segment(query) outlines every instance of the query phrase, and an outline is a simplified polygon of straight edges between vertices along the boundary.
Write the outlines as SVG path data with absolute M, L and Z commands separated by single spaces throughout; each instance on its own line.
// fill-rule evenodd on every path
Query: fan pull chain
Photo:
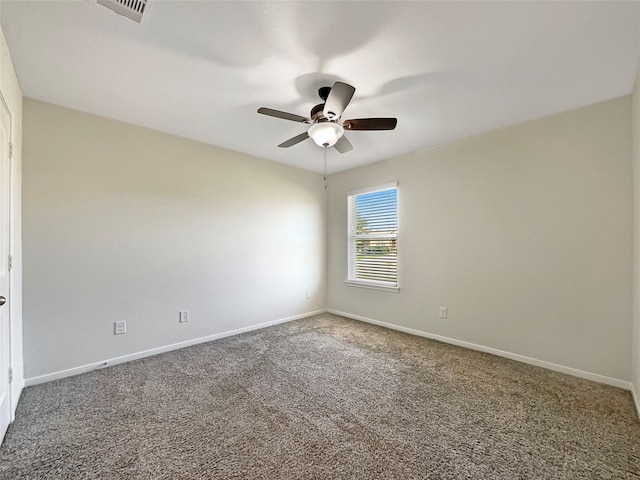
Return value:
M 326 179 L 327 171 L 327 146 L 325 146 L 324 149 L 324 187 L 326 191 L 327 189 L 327 177 Z

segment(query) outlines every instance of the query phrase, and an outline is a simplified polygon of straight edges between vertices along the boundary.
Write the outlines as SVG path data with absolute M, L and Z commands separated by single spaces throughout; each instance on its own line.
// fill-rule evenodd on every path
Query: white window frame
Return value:
M 379 185 L 347 192 L 347 204 L 348 210 L 347 219 L 347 278 L 344 282 L 349 286 L 359 287 L 398 293 L 399 289 L 399 267 L 398 244 L 399 214 L 396 218 L 396 235 L 392 238 L 396 238 L 396 283 L 372 280 L 358 279 L 355 278 L 355 252 L 351 251 L 355 248 L 355 240 L 357 236 L 355 232 L 355 225 L 352 224 L 353 214 L 353 208 L 355 208 L 355 197 L 358 195 L 393 189 L 397 190 L 396 191 L 397 200 L 399 196 L 398 181 L 385 184 Z M 395 209 L 398 214 L 399 199 Z

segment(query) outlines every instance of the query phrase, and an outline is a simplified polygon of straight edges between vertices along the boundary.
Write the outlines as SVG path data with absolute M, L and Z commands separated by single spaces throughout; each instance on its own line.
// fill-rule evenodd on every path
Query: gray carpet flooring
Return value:
M 324 314 L 24 389 L 15 420 L 0 450 L 0 479 L 488 479 L 640 479 L 640 428 L 629 392 L 504 359 L 334 316 Z

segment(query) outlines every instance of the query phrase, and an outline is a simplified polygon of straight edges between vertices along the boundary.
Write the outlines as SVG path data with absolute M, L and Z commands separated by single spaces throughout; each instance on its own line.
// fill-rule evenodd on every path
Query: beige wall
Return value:
M 443 145 L 334 175 L 329 178 L 329 281 L 328 305 L 330 309 L 507 352 L 623 381 L 630 381 L 632 191 L 631 186 L 631 102 L 628 96 Z M 399 181 L 399 294 L 346 286 L 347 191 L 394 181 Z M 448 306 L 449 319 L 438 318 L 438 306 Z
M 632 159 L 633 169 L 633 307 L 632 360 L 632 379 L 634 396 L 638 413 L 640 416 L 640 69 L 635 82 L 632 97 L 632 119 L 633 153 Z
M 22 95 L 4 36 L 0 28 L 0 91 L 11 113 L 13 153 L 11 168 L 11 230 L 10 247 L 13 258 L 13 266 L 10 279 L 10 299 L 9 303 L 11 324 L 11 365 L 13 369 L 14 380 L 11 386 L 12 398 L 12 408 L 14 412 L 23 386 L 22 307 L 22 260 L 21 187 L 22 151 Z
M 326 306 L 326 196 L 321 175 L 34 100 L 24 99 L 24 159 L 23 202 L 25 269 L 24 295 L 25 301 L 24 321 L 26 376 L 30 378 L 163 346 L 315 311 Z M 127 335 L 113 336 L 113 321 L 127 320 Z M 189 309 L 190 322 L 179 324 L 178 311 Z

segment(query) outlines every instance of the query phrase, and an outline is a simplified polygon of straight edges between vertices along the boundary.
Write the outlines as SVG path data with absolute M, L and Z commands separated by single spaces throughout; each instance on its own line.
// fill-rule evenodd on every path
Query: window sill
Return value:
M 393 286 L 381 284 L 366 282 L 350 280 L 346 280 L 345 284 L 349 286 L 356 287 L 371 289 L 385 291 L 395 293 L 399 292 L 399 286 Z

